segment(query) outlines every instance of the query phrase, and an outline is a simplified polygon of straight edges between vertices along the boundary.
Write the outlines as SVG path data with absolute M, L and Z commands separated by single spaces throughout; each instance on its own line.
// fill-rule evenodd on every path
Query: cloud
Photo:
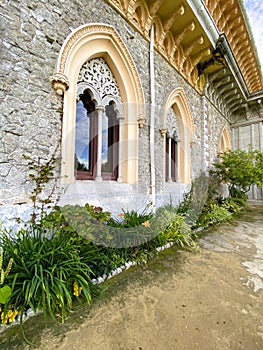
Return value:
M 252 31 L 258 54 L 262 69 L 263 67 L 263 24 L 262 26 L 263 20 L 263 4 L 262 0 L 245 0 L 244 2 L 247 12 L 249 19 L 250 26 Z

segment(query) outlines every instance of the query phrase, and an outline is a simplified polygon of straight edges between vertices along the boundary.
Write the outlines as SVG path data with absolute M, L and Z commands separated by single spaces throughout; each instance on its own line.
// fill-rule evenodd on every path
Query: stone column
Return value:
M 169 158 L 168 165 L 168 182 L 171 183 L 172 181 L 172 174 L 171 170 L 173 169 L 171 169 L 172 161 L 171 146 L 171 140 L 172 140 L 170 135 L 168 135 L 168 160 Z
M 97 153 L 96 172 L 96 176 L 95 181 L 101 181 L 103 180 L 101 174 L 102 156 L 102 119 L 104 111 L 104 107 L 102 106 L 97 106 L 96 109 L 98 114 L 97 119 L 98 124 L 97 125 L 98 129 L 97 134 Z
M 166 137 L 167 129 L 164 125 L 160 130 L 160 132 L 163 138 L 163 190 L 165 190 L 166 174 Z
M 178 183 L 180 183 L 180 141 L 178 138 L 176 141 L 176 166 L 175 177 L 175 181 Z
M 122 116 L 118 116 L 119 126 L 119 137 L 118 154 L 118 177 L 117 181 L 119 182 L 123 182 L 122 172 L 123 162 L 123 125 L 124 117 Z

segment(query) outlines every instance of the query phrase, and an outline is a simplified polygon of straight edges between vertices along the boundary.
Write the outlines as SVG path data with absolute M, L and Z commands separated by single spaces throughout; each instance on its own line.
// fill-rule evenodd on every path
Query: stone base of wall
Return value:
M 32 212 L 32 205 L 30 204 L 23 204 L 19 205 L 17 204 L 15 205 L 10 205 L 0 206 L 0 222 L 2 226 L 3 227 L 13 232 L 17 232 L 24 224 L 30 220 Z
M 74 184 L 65 186 L 59 202 L 57 205 L 62 206 L 69 204 L 72 205 L 79 205 L 83 206 L 87 203 L 95 206 L 102 207 L 104 211 L 109 211 L 113 216 L 117 216 L 124 211 L 129 211 L 133 210 L 139 213 L 146 210 L 151 210 L 152 198 L 149 193 L 140 193 L 137 189 L 135 185 L 107 181 L 103 182 L 85 181 L 76 181 Z M 32 212 L 32 205 L 26 204 L 19 205 L 0 206 L 0 219 L 3 227 L 10 229 L 15 233 L 26 222 L 30 220 Z M 155 198 L 156 206 L 157 208 L 171 203 L 173 206 L 177 206 L 183 198 L 184 193 L 189 191 L 190 189 L 189 185 L 174 183 L 167 183 L 165 187 L 165 191 L 156 194 Z M 18 223 L 17 219 L 21 219 L 21 224 Z

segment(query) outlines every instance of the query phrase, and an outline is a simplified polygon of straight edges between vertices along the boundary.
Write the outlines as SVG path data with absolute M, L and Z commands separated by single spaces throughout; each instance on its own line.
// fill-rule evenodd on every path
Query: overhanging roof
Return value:
M 243 8 L 239 0 L 117 0 L 107 0 L 126 20 L 148 40 L 150 36 L 150 29 L 154 23 L 155 29 L 155 47 L 182 76 L 199 91 L 203 91 L 207 80 L 211 82 L 214 79 L 209 80 L 210 75 L 214 76 L 219 72 L 231 76 L 231 83 L 228 88 L 238 91 L 238 103 L 234 106 L 234 110 L 248 101 L 263 96 L 263 85 L 260 67 L 249 28 Z M 224 93 L 231 95 L 231 90 L 224 89 Z M 233 105 L 232 100 L 229 109 Z

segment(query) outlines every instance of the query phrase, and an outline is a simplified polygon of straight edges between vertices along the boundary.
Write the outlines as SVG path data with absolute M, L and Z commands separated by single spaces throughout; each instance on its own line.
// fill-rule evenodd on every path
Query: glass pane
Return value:
M 81 100 L 77 102 L 76 113 L 75 141 L 75 169 L 82 171 L 89 170 L 90 166 L 90 119 L 88 115 L 87 116 L 87 111 L 82 101 Z
M 109 120 L 106 114 L 103 114 L 102 121 L 102 166 L 106 164 L 108 161 L 108 128 L 109 128 L 108 124 Z
M 102 171 L 105 175 L 107 173 L 114 177 L 114 172 L 116 171 L 117 163 L 117 154 L 118 132 L 118 125 L 116 115 L 113 104 L 108 104 L 105 109 L 105 113 L 103 117 L 102 148 Z
M 173 181 L 175 181 L 175 174 L 176 158 L 176 143 L 174 139 L 172 139 L 171 142 L 171 176 Z

